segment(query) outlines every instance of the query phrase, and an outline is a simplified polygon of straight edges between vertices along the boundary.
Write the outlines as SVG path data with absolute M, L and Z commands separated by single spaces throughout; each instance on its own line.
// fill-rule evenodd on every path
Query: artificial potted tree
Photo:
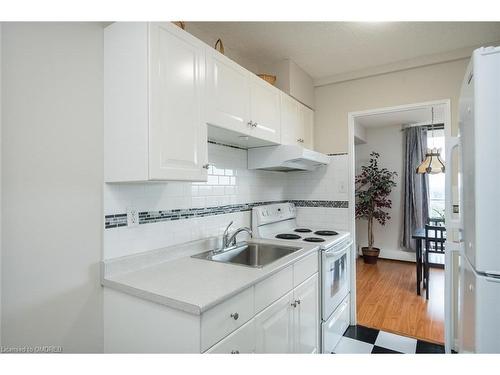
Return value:
M 373 230 L 374 220 L 378 221 L 381 225 L 385 225 L 390 218 L 390 214 L 383 210 L 392 208 L 392 202 L 389 198 L 390 193 L 396 185 L 394 178 L 397 173 L 378 166 L 378 161 L 380 154 L 373 151 L 370 155 L 370 159 L 368 165 L 361 166 L 361 173 L 355 178 L 356 186 L 356 219 L 366 219 L 368 222 L 368 247 L 362 247 L 363 258 L 365 263 L 374 264 L 376 263 L 380 252 L 379 248 L 374 247 L 374 239 Z

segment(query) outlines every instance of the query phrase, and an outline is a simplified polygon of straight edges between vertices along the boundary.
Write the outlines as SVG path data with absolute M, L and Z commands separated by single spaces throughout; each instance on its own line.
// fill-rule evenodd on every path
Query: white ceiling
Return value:
M 375 114 L 364 116 L 356 117 L 356 123 L 366 128 L 390 126 L 409 124 L 430 124 L 432 119 L 431 107 L 424 107 L 415 109 L 395 111 L 387 113 Z M 436 124 L 444 122 L 444 106 L 438 105 L 440 106 L 434 106 L 434 123 Z
M 500 22 L 187 22 L 187 30 L 205 41 L 222 38 L 225 46 L 251 65 L 260 66 L 289 58 L 298 64 L 316 80 L 332 76 L 437 54 L 441 54 L 467 47 L 481 45 L 500 40 Z

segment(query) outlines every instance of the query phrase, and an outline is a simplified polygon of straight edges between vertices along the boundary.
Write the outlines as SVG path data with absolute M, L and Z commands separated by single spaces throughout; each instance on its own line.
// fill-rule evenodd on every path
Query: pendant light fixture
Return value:
M 432 106 L 431 111 L 431 127 L 433 142 L 433 148 L 427 150 L 424 161 L 417 167 L 416 172 L 418 174 L 436 174 L 445 172 L 445 167 L 444 163 L 441 159 L 440 154 L 441 150 L 434 147 L 434 109 Z

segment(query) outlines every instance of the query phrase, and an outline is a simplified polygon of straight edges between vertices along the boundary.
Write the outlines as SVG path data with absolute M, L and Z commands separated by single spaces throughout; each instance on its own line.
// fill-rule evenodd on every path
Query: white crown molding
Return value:
M 314 80 L 314 86 L 317 87 L 370 77 L 380 75 L 432 65 L 460 60 L 469 58 L 474 50 L 482 46 L 495 45 L 500 45 L 500 41 L 497 41 L 454 50 L 447 52 L 419 57 L 413 59 L 405 60 L 369 68 L 320 78 Z

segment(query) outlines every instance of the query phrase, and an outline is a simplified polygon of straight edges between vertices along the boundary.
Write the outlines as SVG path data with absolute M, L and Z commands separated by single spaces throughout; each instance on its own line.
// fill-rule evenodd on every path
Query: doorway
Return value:
M 451 301 L 445 299 L 445 270 L 438 268 L 446 266 L 444 256 L 434 256 L 433 262 L 436 267 L 430 268 L 429 285 L 430 293 L 428 301 L 424 296 L 416 293 L 417 277 L 415 252 L 401 248 L 402 208 L 404 190 L 402 180 L 403 148 L 403 128 L 425 126 L 431 123 L 431 115 L 434 111 L 434 131 L 427 130 L 427 147 L 442 148 L 442 158 L 446 159 L 444 153 L 445 139 L 451 135 L 450 122 L 450 100 L 436 101 L 382 108 L 348 114 L 349 131 L 349 204 L 352 221 L 351 225 L 353 237 L 356 241 L 352 262 L 357 266 L 351 281 L 356 298 L 352 310 L 351 321 L 369 327 L 433 342 L 445 342 L 446 318 L 452 309 Z M 366 245 L 366 223 L 355 219 L 355 179 L 361 165 L 368 161 L 371 150 L 380 153 L 380 163 L 382 167 L 398 172 L 398 181 L 391 195 L 393 203 L 390 220 L 385 226 L 375 225 L 374 235 L 377 247 L 381 247 L 380 258 L 377 266 L 365 265 L 360 255 L 359 248 Z M 428 208 L 430 217 L 445 218 L 445 187 L 444 174 L 434 175 L 428 179 L 429 197 Z

